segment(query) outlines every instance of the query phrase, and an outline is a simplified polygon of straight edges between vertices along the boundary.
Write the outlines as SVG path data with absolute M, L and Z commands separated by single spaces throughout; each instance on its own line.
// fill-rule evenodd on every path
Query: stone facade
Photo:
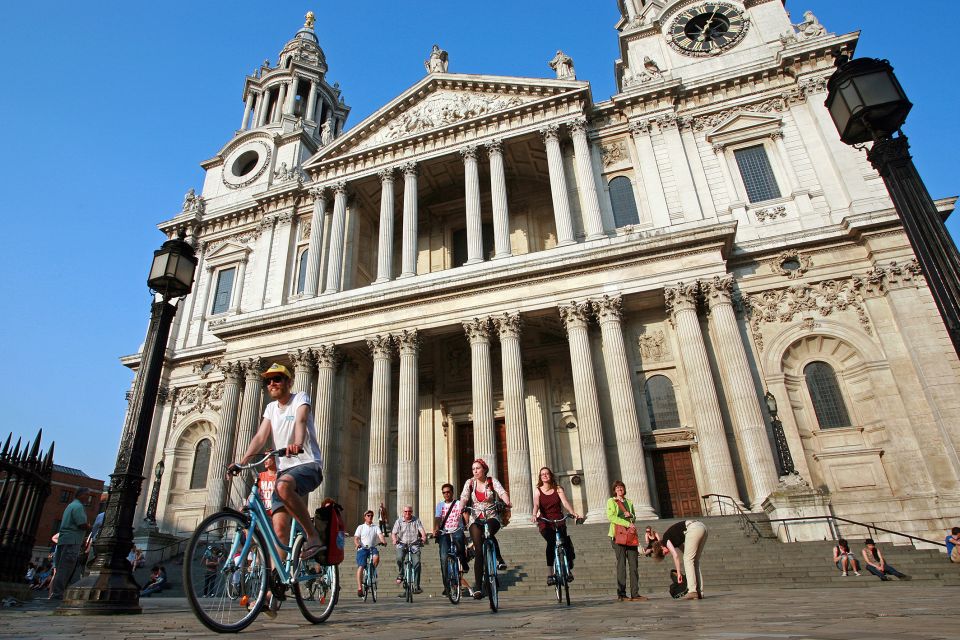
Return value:
M 165 400 L 156 414 L 147 469 L 165 459 L 158 514 L 161 531 L 187 533 L 203 515 L 242 495 L 239 485 L 225 486 L 217 465 L 237 455 L 259 422 L 264 396 L 256 372 L 273 361 L 285 362 L 314 401 L 327 473 L 322 492 L 344 503 L 350 523 L 369 505 L 409 503 L 427 517 L 443 483 L 463 484 L 473 457 L 484 457 L 508 485 L 519 515 L 529 514 L 536 469 L 552 466 L 580 511 L 600 519 L 612 480 L 621 478 L 644 515 L 679 516 L 713 508 L 701 495 L 721 494 L 757 511 L 779 482 L 763 393 L 773 392 L 799 474 L 841 516 L 932 536 L 960 509 L 960 413 L 957 359 L 884 187 L 861 153 L 842 144 L 823 105 L 835 50 L 854 51 L 858 34 L 835 35 L 815 21 L 792 26 L 780 1 L 723 1 L 722 21 L 695 2 L 620 0 L 618 94 L 597 103 L 562 51 L 551 63 L 556 78 L 514 78 L 456 73 L 456 56 L 434 47 L 423 80 L 349 130 L 340 90 L 325 83 L 326 60 L 310 25 L 285 46 L 276 67 L 266 64 L 245 82 L 243 125 L 217 155 L 201 164 L 208 171 L 201 194 L 189 193 L 181 212 L 159 226 L 169 236 L 185 230 L 201 259 L 194 292 L 182 301 L 171 338 Z

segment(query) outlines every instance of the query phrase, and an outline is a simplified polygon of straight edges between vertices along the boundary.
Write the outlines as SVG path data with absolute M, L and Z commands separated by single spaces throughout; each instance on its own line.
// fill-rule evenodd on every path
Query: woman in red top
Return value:
M 472 465 L 472 478 L 465 482 L 460 498 L 461 504 L 470 504 L 480 513 L 470 513 L 469 534 L 473 541 L 475 551 L 478 555 L 478 559 L 474 564 L 475 580 L 474 596 L 477 600 L 483 597 L 482 589 L 483 563 L 479 556 L 482 552 L 484 518 L 489 520 L 490 533 L 496 547 L 498 560 L 498 570 L 506 569 L 506 565 L 501 556 L 495 535 L 501 526 L 498 515 L 494 509 L 498 495 L 508 508 L 513 507 L 505 489 L 497 479 L 489 476 L 489 465 L 482 459 L 476 459 Z
M 538 517 L 553 520 L 558 520 L 562 518 L 564 509 L 578 519 L 580 518 L 568 501 L 563 488 L 557 485 L 556 479 L 552 470 L 547 467 L 542 467 L 539 472 L 539 477 L 533 505 L 533 522 L 537 524 L 541 535 L 547 542 L 546 553 L 546 560 L 549 568 L 548 585 L 554 584 L 554 565 L 556 549 L 556 541 L 555 530 L 559 528 L 567 554 L 569 565 L 569 580 L 573 580 L 573 570 L 575 555 L 574 547 L 567 533 L 565 523 L 554 525 L 538 521 Z

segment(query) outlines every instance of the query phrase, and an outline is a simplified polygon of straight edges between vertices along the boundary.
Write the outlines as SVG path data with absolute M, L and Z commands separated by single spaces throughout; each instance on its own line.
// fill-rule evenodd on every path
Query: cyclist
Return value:
M 441 490 L 443 499 L 436 506 L 434 522 L 434 538 L 439 541 L 439 553 L 441 561 L 441 571 L 443 571 L 444 562 L 451 539 L 455 545 L 456 553 L 460 561 L 461 572 L 465 573 L 469 570 L 466 555 L 464 525 L 461 502 L 453 498 L 454 488 L 452 484 L 447 483 L 442 486 Z M 452 532 L 452 535 L 440 535 L 444 532 Z M 446 586 L 442 595 L 447 595 Z
M 460 496 L 460 503 L 466 505 L 469 500 L 477 511 L 471 514 L 469 530 L 477 555 L 474 565 L 475 581 L 473 597 L 480 600 L 483 596 L 482 585 L 484 566 L 482 555 L 484 524 L 485 519 L 489 519 L 490 534 L 493 539 L 497 552 L 498 570 L 506 569 L 506 565 L 501 556 L 495 535 L 501 526 L 494 508 L 498 497 L 504 502 L 507 508 L 513 508 L 506 490 L 496 478 L 488 476 L 489 466 L 483 459 L 477 458 L 472 464 L 472 478 L 466 481 Z
M 559 529 L 567 555 L 569 572 L 568 580 L 573 581 L 573 569 L 575 554 L 572 542 L 568 536 L 565 524 L 554 525 L 539 521 L 538 516 L 552 520 L 558 520 L 562 518 L 564 509 L 578 519 L 580 518 L 568 501 L 564 489 L 557 484 L 554 474 L 550 468 L 542 467 L 539 472 L 537 491 L 534 495 L 533 512 L 533 522 L 537 524 L 541 535 L 547 541 L 546 554 L 546 559 L 549 570 L 547 581 L 548 585 L 553 585 L 555 581 L 554 572 L 554 564 L 556 549 L 556 541 L 555 530 Z
M 239 464 L 244 464 L 259 456 L 271 438 L 276 448 L 286 447 L 287 457 L 279 458 L 277 475 L 272 500 L 272 521 L 274 530 L 281 542 L 289 539 L 292 517 L 297 520 L 307 537 L 301 555 L 301 559 L 309 559 L 325 548 L 309 515 L 305 497 L 322 483 L 322 463 L 309 396 L 303 392 L 292 392 L 293 378 L 288 368 L 275 362 L 262 375 L 272 401 L 265 408 L 262 421 Z M 274 616 L 280 602 L 271 595 L 268 614 Z M 239 473 L 236 462 L 228 466 L 229 473 Z
M 402 515 L 395 521 L 391 534 L 391 540 L 396 547 L 397 557 L 398 575 L 395 582 L 399 585 L 403 582 L 403 565 L 406 556 L 409 552 L 414 567 L 415 579 L 415 584 L 413 588 L 413 593 L 418 594 L 423 592 L 420 586 L 420 553 L 411 553 L 409 546 L 421 544 L 426 540 L 426 532 L 419 518 L 413 516 L 413 505 L 405 505 L 402 510 Z
M 372 556 L 373 566 L 377 567 L 380 561 L 377 543 L 385 544 L 385 539 L 378 526 L 373 524 L 374 511 L 369 510 L 364 513 L 364 522 L 359 525 L 355 532 L 354 539 L 357 551 L 356 556 L 357 570 L 356 574 L 357 580 L 357 596 L 363 598 L 362 574 L 368 557 Z

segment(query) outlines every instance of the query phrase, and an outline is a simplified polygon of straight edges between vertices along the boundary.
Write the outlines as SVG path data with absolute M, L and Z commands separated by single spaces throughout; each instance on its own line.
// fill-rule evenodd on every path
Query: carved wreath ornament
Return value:
M 785 276 L 789 279 L 794 280 L 803 276 L 809 269 L 812 265 L 812 259 L 808 256 L 802 255 L 796 250 L 789 250 L 780 253 L 768 262 L 772 271 L 777 274 Z

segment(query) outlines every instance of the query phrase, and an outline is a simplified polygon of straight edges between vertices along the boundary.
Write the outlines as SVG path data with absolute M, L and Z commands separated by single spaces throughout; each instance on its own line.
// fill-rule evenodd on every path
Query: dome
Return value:
M 290 59 L 320 67 L 324 73 L 327 68 L 324 52 L 321 48 L 313 27 L 314 23 L 314 17 L 313 12 L 308 12 L 304 26 L 294 36 L 282 49 L 279 56 L 279 66 L 283 67 L 288 66 Z

